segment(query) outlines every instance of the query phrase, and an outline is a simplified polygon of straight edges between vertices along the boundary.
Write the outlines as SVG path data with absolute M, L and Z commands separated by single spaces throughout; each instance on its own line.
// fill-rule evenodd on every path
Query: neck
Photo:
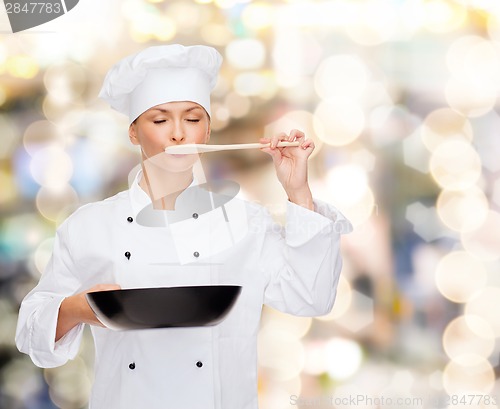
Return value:
M 192 169 L 181 172 L 172 173 L 155 166 L 149 166 L 143 162 L 142 164 L 143 176 L 138 185 L 148 194 L 152 201 L 154 209 L 163 210 L 174 210 L 177 197 L 192 183 L 193 179 Z

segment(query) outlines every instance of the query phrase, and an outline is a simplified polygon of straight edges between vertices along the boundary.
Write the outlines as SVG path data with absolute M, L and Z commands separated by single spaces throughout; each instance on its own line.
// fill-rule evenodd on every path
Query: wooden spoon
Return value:
M 199 144 L 189 144 L 175 145 L 165 148 L 165 152 L 171 154 L 189 154 L 211 152 L 230 150 L 249 149 L 258 149 L 268 147 L 271 145 L 269 143 L 265 144 L 259 143 L 248 143 L 246 144 L 215 145 Z M 299 141 L 290 142 L 282 141 L 277 143 L 277 147 L 296 147 L 300 145 Z

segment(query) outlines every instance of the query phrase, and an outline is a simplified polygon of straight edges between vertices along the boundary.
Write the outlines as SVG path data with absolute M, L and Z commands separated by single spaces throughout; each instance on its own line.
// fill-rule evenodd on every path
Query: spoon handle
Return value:
M 258 149 L 268 147 L 271 145 L 269 143 L 265 144 L 259 143 L 247 143 L 245 144 L 215 145 L 197 144 L 186 144 L 170 146 L 165 149 L 165 153 L 176 154 L 187 154 L 200 153 L 222 151 L 228 150 L 251 149 Z M 300 144 L 298 141 L 290 142 L 282 141 L 277 143 L 277 147 L 296 147 Z

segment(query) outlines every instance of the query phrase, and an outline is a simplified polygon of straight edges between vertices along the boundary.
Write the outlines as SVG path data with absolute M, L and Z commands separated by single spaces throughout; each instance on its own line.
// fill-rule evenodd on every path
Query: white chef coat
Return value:
M 90 409 L 135 409 L 142 407 L 149 409 L 257 409 L 257 370 L 256 343 L 262 306 L 266 304 L 281 311 L 301 316 L 315 316 L 328 313 L 333 305 L 341 267 L 340 234 L 351 231 L 351 224 L 331 205 L 314 200 L 315 212 L 288 201 L 286 229 L 276 225 L 264 207 L 235 198 L 225 204 L 225 213 L 219 207 L 191 218 L 161 227 L 146 227 L 137 223 L 136 216 L 152 202 L 135 180 L 130 189 L 103 201 L 82 206 L 57 229 L 52 257 L 38 284 L 22 301 L 16 334 L 16 343 L 20 351 L 28 354 L 38 367 L 54 367 L 62 365 L 76 356 L 82 336 L 83 324 L 76 326 L 57 342 L 54 341 L 59 307 L 64 298 L 101 283 L 118 283 L 124 288 L 196 285 L 234 284 L 243 286 L 240 297 L 224 321 L 213 327 L 173 328 L 125 331 L 115 331 L 95 326 L 91 327 L 95 343 L 95 378 L 89 405 Z M 197 223 L 202 229 L 217 229 L 221 241 L 232 242 L 231 246 L 209 245 L 196 230 Z M 245 210 L 244 224 L 241 219 L 242 205 Z

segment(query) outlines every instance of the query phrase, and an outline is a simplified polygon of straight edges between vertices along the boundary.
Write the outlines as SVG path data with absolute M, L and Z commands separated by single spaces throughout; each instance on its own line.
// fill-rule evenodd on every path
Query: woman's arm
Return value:
M 262 143 L 271 143 L 271 147 L 262 149 L 273 158 L 277 176 L 288 196 L 286 229 L 279 234 L 275 228 L 270 228 L 266 235 L 260 257 L 262 270 L 267 272 L 269 279 L 265 292 L 264 302 L 281 311 L 297 315 L 308 316 L 324 315 L 330 311 L 335 300 L 336 290 L 342 266 L 342 260 L 340 252 L 340 234 L 351 232 L 352 226 L 337 209 L 332 206 L 313 199 L 309 186 L 307 168 L 308 160 L 314 149 L 314 143 L 310 140 L 306 140 L 303 132 L 293 129 L 289 135 L 282 133 L 274 136 L 270 139 L 261 139 Z M 295 141 L 300 141 L 299 147 L 276 148 L 278 141 Z
M 15 341 L 19 351 L 28 354 L 37 366 L 47 368 L 62 365 L 77 354 L 83 332 L 83 322 L 95 323 L 95 318 L 85 298 L 85 292 L 103 289 L 115 289 L 114 285 L 97 286 L 82 292 L 84 278 L 74 262 L 69 239 L 78 235 L 69 233 L 68 219 L 57 229 L 52 256 L 43 273 L 37 286 L 26 296 L 21 304 L 17 324 Z

